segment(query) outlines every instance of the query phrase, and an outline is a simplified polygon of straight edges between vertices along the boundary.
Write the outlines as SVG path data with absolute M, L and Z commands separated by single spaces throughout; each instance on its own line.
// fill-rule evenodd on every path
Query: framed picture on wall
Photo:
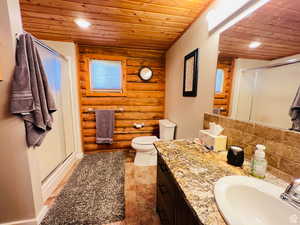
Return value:
M 3 81 L 3 75 L 1 62 L 0 64 L 0 81 Z
M 184 70 L 183 89 L 183 96 L 188 97 L 196 97 L 197 95 L 198 72 L 198 49 L 196 49 L 184 57 Z

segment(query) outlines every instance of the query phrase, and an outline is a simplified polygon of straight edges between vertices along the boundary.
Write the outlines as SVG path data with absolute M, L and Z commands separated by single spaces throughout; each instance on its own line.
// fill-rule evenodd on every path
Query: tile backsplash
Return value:
M 270 172 L 281 173 L 281 176 L 288 175 L 284 177 L 287 180 L 300 177 L 300 133 L 292 131 L 270 127 L 262 124 L 237 120 L 222 116 L 213 114 L 205 113 L 204 118 L 204 127 L 206 130 L 209 126 L 209 122 L 214 122 L 219 124 L 224 127 L 223 134 L 228 137 L 228 145 L 237 145 L 243 147 L 245 151 L 246 158 L 251 159 L 251 158 L 255 150 L 255 144 L 264 144 L 266 147 L 266 157 L 268 161 Z

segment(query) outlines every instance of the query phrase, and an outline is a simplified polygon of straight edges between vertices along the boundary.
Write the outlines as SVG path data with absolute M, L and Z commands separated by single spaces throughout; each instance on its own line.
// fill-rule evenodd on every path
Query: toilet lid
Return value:
M 133 143 L 143 145 L 150 145 L 154 143 L 152 142 L 158 141 L 158 138 L 155 136 L 143 136 L 141 137 L 137 137 L 132 140 Z

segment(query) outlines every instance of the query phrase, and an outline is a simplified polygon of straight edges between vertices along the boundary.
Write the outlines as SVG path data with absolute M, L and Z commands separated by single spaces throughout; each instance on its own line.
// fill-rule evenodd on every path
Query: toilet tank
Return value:
M 174 139 L 174 135 L 176 124 L 172 122 L 167 119 L 162 119 L 164 120 L 159 120 L 159 125 L 160 139 L 165 140 L 172 140 Z

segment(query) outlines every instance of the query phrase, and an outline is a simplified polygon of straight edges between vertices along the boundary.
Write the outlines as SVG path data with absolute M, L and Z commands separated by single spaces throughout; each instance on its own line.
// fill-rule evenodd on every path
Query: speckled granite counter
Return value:
M 193 142 L 193 140 L 176 140 L 174 141 L 159 141 L 154 143 L 158 151 L 171 171 L 178 184 L 182 190 L 187 200 L 193 208 L 201 221 L 205 225 L 226 225 L 226 224 L 218 210 L 214 197 L 213 190 L 215 182 L 219 179 L 225 176 L 236 175 L 243 175 L 248 176 L 250 175 L 249 162 L 244 162 L 244 169 L 238 168 L 227 164 L 226 159 L 226 152 L 217 153 L 209 152 L 200 145 Z M 284 187 L 286 187 L 287 183 L 268 173 L 265 180 L 274 184 Z

